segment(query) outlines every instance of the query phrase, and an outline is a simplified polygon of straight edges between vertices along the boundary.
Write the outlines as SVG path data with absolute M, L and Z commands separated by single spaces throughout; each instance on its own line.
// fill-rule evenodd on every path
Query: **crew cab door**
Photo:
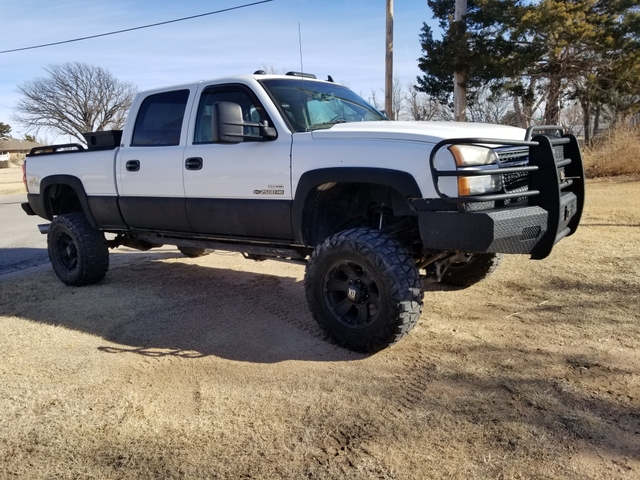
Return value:
M 191 229 L 186 214 L 183 178 L 183 155 L 185 146 L 188 114 L 185 114 L 191 93 L 190 89 L 181 89 L 150 94 L 132 107 L 131 112 L 138 112 L 133 129 L 129 130 L 120 150 L 116 166 L 118 182 L 120 209 L 126 223 L 130 228 L 187 232 Z
M 241 106 L 244 121 L 253 123 L 266 121 L 270 126 L 274 125 L 262 103 L 249 87 L 239 84 L 203 85 L 199 88 L 190 123 L 189 139 L 184 154 L 183 166 L 187 216 L 194 232 L 225 236 L 279 239 L 292 239 L 291 226 L 291 199 L 290 166 L 291 134 L 281 129 L 275 139 L 244 138 L 241 143 L 233 144 L 214 143 L 212 132 L 213 104 L 220 102 L 232 102 Z M 258 134 L 258 127 L 243 127 L 247 134 Z

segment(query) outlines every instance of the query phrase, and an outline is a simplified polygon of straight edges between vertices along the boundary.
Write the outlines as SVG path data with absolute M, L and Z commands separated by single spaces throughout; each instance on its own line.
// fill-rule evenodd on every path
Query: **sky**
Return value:
M 21 97 L 16 86 L 45 75 L 46 66 L 78 61 L 106 68 L 118 79 L 131 82 L 141 90 L 237 74 L 252 73 L 259 68 L 274 69 L 280 73 L 300 69 L 300 32 L 304 70 L 326 80 L 328 74 L 368 100 L 373 90 L 383 102 L 385 52 L 386 0 L 273 0 L 266 3 L 177 23 L 79 42 L 18 52 L 0 54 L 0 121 L 12 125 L 11 135 L 19 139 L 27 131 L 13 119 L 15 105 Z M 2 27 L 0 31 L 0 51 L 60 41 L 135 27 L 252 3 L 257 0 L 191 0 L 187 1 L 149 0 L 0 0 Z M 394 75 L 402 85 L 413 84 L 420 73 L 416 60 L 422 55 L 419 36 L 423 21 L 437 28 L 426 0 L 394 0 Z M 53 140 L 55 136 L 43 131 L 37 136 Z

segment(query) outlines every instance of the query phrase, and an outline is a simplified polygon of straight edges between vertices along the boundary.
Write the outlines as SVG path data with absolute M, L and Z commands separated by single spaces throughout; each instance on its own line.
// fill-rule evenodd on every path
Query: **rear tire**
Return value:
M 355 351 L 373 353 L 394 344 L 406 335 L 416 324 L 421 313 L 423 293 L 419 273 L 414 261 L 403 246 L 392 237 L 376 230 L 364 229 L 352 229 L 331 236 L 316 248 L 308 261 L 305 278 L 306 295 L 311 312 L 320 327 L 340 345 Z
M 190 247 L 178 247 L 178 250 L 184 255 L 190 258 L 196 258 L 204 256 L 208 254 L 209 252 L 202 248 Z
M 71 286 L 82 286 L 96 283 L 103 279 L 109 267 L 109 255 L 107 243 L 103 233 L 93 228 L 83 213 L 70 213 L 57 216 L 50 224 L 48 234 L 48 253 L 55 273 L 62 282 Z
M 465 288 L 469 287 L 483 280 L 496 270 L 503 258 L 502 254 L 490 253 L 482 254 L 471 254 L 468 262 L 455 263 L 449 266 L 442 278 L 441 283 L 453 286 Z

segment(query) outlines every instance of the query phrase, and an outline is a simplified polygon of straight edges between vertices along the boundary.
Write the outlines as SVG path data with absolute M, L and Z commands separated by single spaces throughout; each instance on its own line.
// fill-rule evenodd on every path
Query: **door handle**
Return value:
M 126 165 L 126 170 L 132 172 L 136 172 L 140 170 L 140 161 L 138 160 L 130 160 L 126 162 L 125 167 Z
M 187 158 L 185 162 L 185 168 L 188 170 L 198 170 L 202 169 L 203 165 L 203 159 L 199 157 L 190 157 L 192 158 Z

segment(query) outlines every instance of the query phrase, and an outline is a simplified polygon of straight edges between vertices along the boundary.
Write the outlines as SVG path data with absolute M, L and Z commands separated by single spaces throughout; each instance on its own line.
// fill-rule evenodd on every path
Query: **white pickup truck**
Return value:
M 252 260 L 284 259 L 306 263 L 305 289 L 312 316 L 341 345 L 359 351 L 373 352 L 399 341 L 416 324 L 422 309 L 424 279 L 466 287 L 491 274 L 504 253 L 529 254 L 534 260 L 547 257 L 556 243 L 577 230 L 584 202 L 584 173 L 577 140 L 556 127 L 538 127 L 526 130 L 506 126 L 466 123 L 391 121 L 346 87 L 294 72 L 280 76 L 258 73 L 141 92 L 133 102 L 123 131 L 87 133 L 87 147 L 75 143 L 33 148 L 24 167 L 29 202 L 22 205 L 25 212 L 52 221 L 39 229 L 48 235 L 48 251 L 55 273 L 66 284 L 76 286 L 96 283 L 105 276 L 109 263 L 108 249 L 122 245 L 144 250 L 166 244 L 177 246 L 186 256 L 200 256 L 213 249 L 240 252 Z

